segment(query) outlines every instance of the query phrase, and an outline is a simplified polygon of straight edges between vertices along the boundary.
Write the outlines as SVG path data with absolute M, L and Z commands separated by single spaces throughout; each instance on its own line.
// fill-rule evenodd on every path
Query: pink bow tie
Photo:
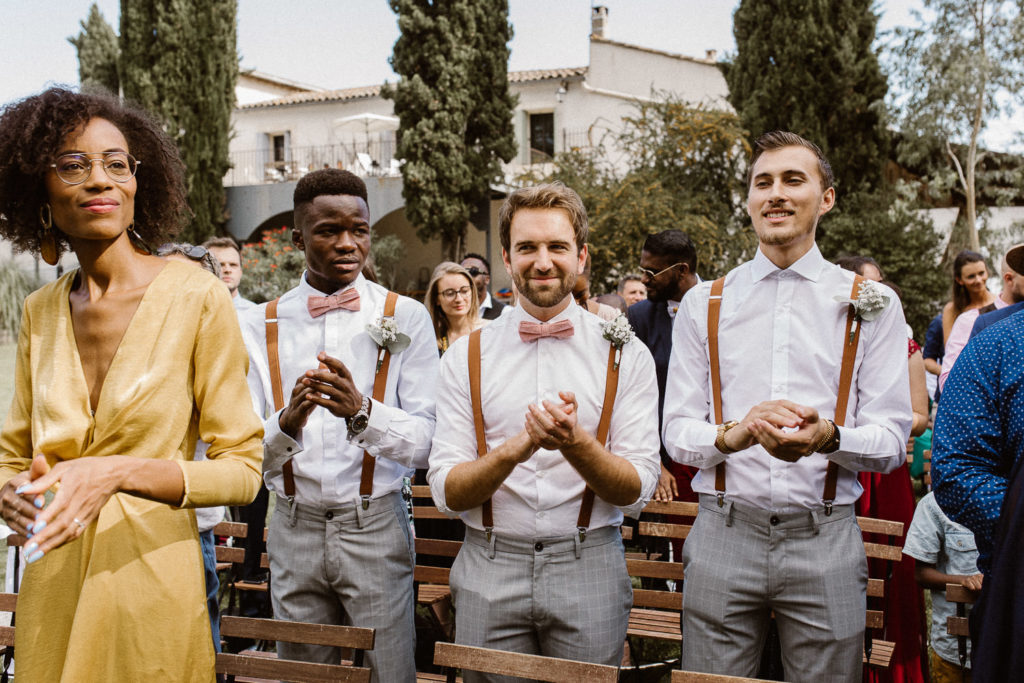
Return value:
M 354 288 L 350 288 L 338 294 L 333 294 L 325 297 L 313 295 L 309 296 L 307 302 L 307 308 L 310 314 L 314 319 L 332 310 L 341 309 L 352 311 L 360 311 L 359 292 Z
M 573 324 L 568 320 L 564 319 L 553 323 L 537 323 L 525 321 L 519 323 L 519 332 L 521 339 L 525 342 L 532 342 L 544 337 L 553 337 L 559 339 L 564 339 L 572 337 L 574 333 Z

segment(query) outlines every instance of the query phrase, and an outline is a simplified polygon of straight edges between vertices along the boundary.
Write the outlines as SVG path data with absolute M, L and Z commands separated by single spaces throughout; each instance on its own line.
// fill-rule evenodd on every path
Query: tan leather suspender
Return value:
M 487 449 L 482 409 L 480 377 L 481 371 L 480 328 L 469 336 L 468 359 L 470 392 L 474 421 L 478 457 L 483 457 L 488 453 Z M 619 369 L 615 362 L 616 348 L 610 344 L 603 405 L 596 436 L 598 442 L 605 446 L 610 428 L 610 421 L 617 391 Z M 577 522 L 577 530 L 581 541 L 585 540 L 587 530 L 589 526 L 594 502 L 594 492 L 586 485 L 583 495 Z M 487 499 L 482 506 L 482 523 L 489 541 L 493 530 L 493 513 L 491 500 Z
M 266 341 L 271 385 L 276 412 L 284 407 L 284 399 L 280 368 L 278 344 L 278 326 L 277 313 L 279 298 L 267 303 L 265 315 Z M 368 452 L 364 451 L 360 483 L 360 496 L 364 510 L 368 506 L 372 488 L 376 460 Z M 385 349 L 374 379 L 372 398 L 378 402 L 382 401 L 385 395 L 391 355 L 389 350 Z M 282 466 L 285 494 L 290 500 L 295 494 L 295 487 L 292 463 L 290 458 Z M 398 294 L 388 291 L 385 303 L 383 316 L 387 318 L 394 317 Z
M 725 276 L 713 282 L 708 307 L 708 345 L 713 405 L 715 424 L 723 424 L 718 335 L 720 312 Z M 838 426 L 842 426 L 845 421 L 861 325 L 853 329 L 855 314 L 854 306 L 850 304 L 847 316 L 836 406 L 833 422 Z M 830 460 L 827 467 L 822 500 L 827 514 L 831 514 L 832 506 L 835 499 L 838 475 L 838 465 Z M 726 465 L 724 461 L 716 465 L 715 486 L 720 507 L 724 504 L 726 476 Z M 858 299 L 860 286 L 864 279 L 861 275 L 855 275 L 850 298 L 854 300 Z

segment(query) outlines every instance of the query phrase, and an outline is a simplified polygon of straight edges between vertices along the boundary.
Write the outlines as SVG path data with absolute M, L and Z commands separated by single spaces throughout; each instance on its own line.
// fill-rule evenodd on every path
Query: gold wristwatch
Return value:
M 738 421 L 732 420 L 719 425 L 715 442 L 715 447 L 721 452 L 727 454 L 735 452 L 735 449 L 729 448 L 725 441 L 725 436 L 727 432 L 738 424 Z

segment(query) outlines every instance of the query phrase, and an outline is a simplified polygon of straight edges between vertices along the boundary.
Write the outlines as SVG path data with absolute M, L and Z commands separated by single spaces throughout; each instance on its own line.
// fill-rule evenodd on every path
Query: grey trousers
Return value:
M 415 682 L 415 639 L 413 581 L 414 552 L 406 509 L 399 493 L 393 493 L 371 501 L 366 511 L 358 504 L 322 509 L 296 505 L 293 518 L 288 502 L 280 498 L 271 519 L 267 544 L 271 570 L 271 598 L 276 619 L 328 624 L 342 624 L 376 629 L 375 648 L 367 652 L 366 663 L 372 670 L 372 680 L 386 683 Z M 340 660 L 340 651 L 334 648 L 278 642 L 278 652 L 282 657 L 306 661 L 337 664 Z
M 612 665 L 620 664 L 632 600 L 632 589 L 626 566 L 620 531 L 612 526 L 589 531 L 585 538 L 519 540 L 495 537 L 490 544 L 482 532 L 467 528 L 465 541 L 453 565 L 450 580 L 456 615 L 456 643 Z M 465 683 L 481 681 L 517 681 L 522 679 L 486 675 L 464 671 Z
M 685 566 L 682 664 L 689 671 L 755 677 L 772 610 L 779 630 L 786 681 L 801 683 L 858 683 L 861 679 L 863 638 L 865 627 L 867 566 L 861 533 L 851 506 L 835 506 L 831 517 L 818 510 L 781 514 L 728 502 L 720 509 L 714 496 L 701 495 L 700 512 L 685 543 L 681 557 Z

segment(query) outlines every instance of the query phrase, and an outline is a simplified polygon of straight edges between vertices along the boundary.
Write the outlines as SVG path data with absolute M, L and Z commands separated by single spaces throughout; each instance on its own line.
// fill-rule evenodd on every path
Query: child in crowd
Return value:
M 973 534 L 970 530 L 948 519 L 936 502 L 933 493 L 929 492 L 918 504 L 907 535 L 903 552 L 916 560 L 915 578 L 922 587 L 930 589 L 932 598 L 931 655 L 930 666 L 933 683 L 970 682 L 969 641 L 963 662 L 965 668 L 962 679 L 957 638 L 947 633 L 947 617 L 956 615 L 955 605 L 946 601 L 944 596 L 946 583 L 959 584 L 973 590 L 981 590 L 983 574 L 978 573 L 977 564 L 978 554 Z

